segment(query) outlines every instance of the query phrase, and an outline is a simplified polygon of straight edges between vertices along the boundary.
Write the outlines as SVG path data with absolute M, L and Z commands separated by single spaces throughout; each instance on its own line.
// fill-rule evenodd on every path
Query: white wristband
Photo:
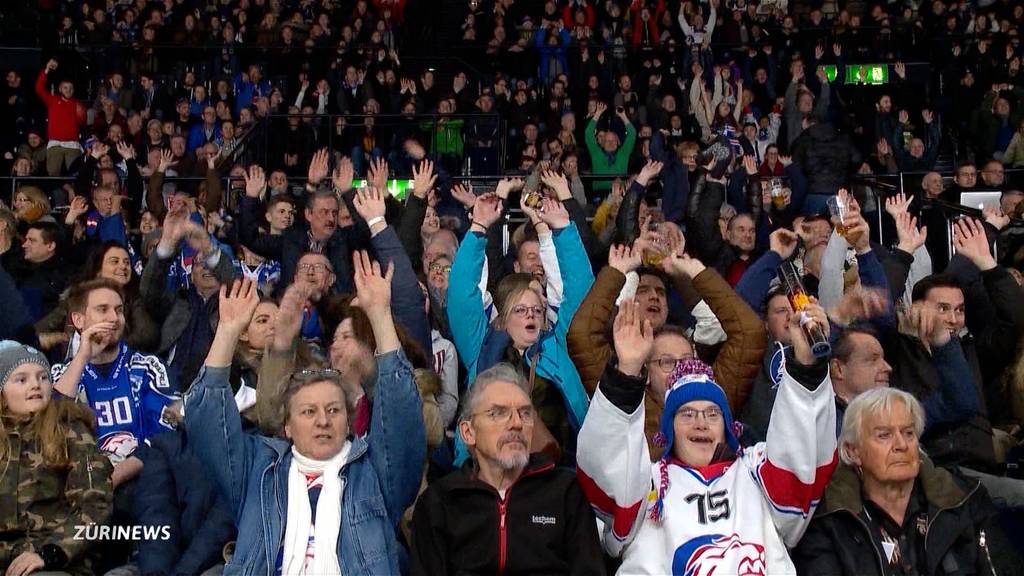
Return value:
M 367 226 L 371 228 L 378 223 L 383 222 L 385 222 L 385 217 L 383 216 L 377 216 L 367 221 Z

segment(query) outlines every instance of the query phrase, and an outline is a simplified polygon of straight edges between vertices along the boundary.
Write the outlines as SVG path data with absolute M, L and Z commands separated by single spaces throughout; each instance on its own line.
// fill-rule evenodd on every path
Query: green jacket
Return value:
M 431 153 L 441 155 L 448 154 L 462 157 L 463 151 L 463 144 L 462 129 L 466 120 L 459 118 L 438 118 L 436 123 L 432 121 L 421 122 L 421 130 L 434 132 L 431 138 Z
M 626 133 L 625 140 L 612 157 L 601 148 L 596 139 L 596 126 L 597 118 L 593 117 L 589 122 L 585 132 L 585 140 L 590 155 L 593 174 L 626 175 L 628 168 L 628 163 L 635 144 L 636 136 L 636 131 L 632 124 L 625 124 Z M 609 191 L 611 187 L 611 180 L 595 180 L 592 184 L 593 191 Z
M 5 418 L 3 424 L 7 431 L 10 449 L 7 460 L 2 463 L 3 474 L 0 478 L 0 569 L 6 569 L 12 561 L 30 546 L 37 551 L 48 545 L 57 545 L 68 558 L 68 564 L 58 569 L 75 574 L 90 574 L 89 549 L 97 545 L 94 534 L 78 533 L 89 526 L 91 531 L 107 523 L 112 511 L 113 490 L 111 481 L 112 465 L 99 450 L 90 427 L 78 418 L 70 417 L 67 422 L 66 445 L 70 466 L 59 469 L 44 465 L 40 446 L 34 439 L 30 421 L 16 421 Z

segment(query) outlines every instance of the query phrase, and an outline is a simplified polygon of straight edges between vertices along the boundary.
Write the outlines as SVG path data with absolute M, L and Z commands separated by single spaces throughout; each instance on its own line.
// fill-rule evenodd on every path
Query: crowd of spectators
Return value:
M 1015 169 L 1024 167 L 1024 88 L 1018 30 L 1024 7 L 1008 0 L 860 3 L 782 0 L 479 0 L 437 3 L 457 58 L 424 59 L 414 42 L 430 11 L 407 0 L 143 0 L 94 3 L 53 0 L 37 6 L 54 46 L 38 49 L 38 65 L 6 70 L 0 127 L 4 195 L 0 207 L 0 566 L 8 574 L 444 574 L 448 573 L 699 574 L 1012 574 L 1020 567 L 1024 518 L 1024 196 Z

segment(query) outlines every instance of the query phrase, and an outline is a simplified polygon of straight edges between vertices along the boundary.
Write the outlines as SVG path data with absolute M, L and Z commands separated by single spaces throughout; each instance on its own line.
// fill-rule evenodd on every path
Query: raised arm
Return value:
M 186 232 L 186 223 L 184 214 L 177 212 L 172 212 L 165 217 L 159 244 L 147 263 L 140 278 L 140 295 L 146 310 L 156 318 L 161 319 L 165 317 L 173 305 L 174 295 L 167 287 L 167 278 L 168 272 L 178 253 L 180 243 Z
M 786 360 L 782 380 L 779 385 L 769 424 L 766 441 L 748 449 L 743 459 L 755 475 L 769 506 L 771 517 L 785 544 L 790 548 L 796 545 L 810 521 L 837 464 L 836 407 L 826 359 L 814 359 L 801 324 L 801 314 L 792 314 L 788 328 L 794 346 Z M 809 322 L 821 326 L 827 337 L 829 323 L 823 309 L 813 301 L 804 308 Z
M 502 210 L 501 201 L 494 193 L 480 196 L 474 207 L 472 224 L 456 254 L 450 274 L 447 311 L 452 331 L 453 340 L 460 358 L 467 369 L 473 370 L 478 359 L 489 322 L 484 308 L 479 284 L 483 271 L 488 229 L 498 220 Z
M 642 318 L 639 305 L 631 300 L 623 302 L 616 317 L 613 333 L 618 363 L 609 362 L 578 437 L 577 475 L 580 485 L 598 516 L 604 523 L 605 534 L 603 541 L 604 548 L 612 557 L 619 557 L 634 538 L 647 517 L 648 495 L 652 488 L 652 466 L 645 434 L 644 398 L 647 376 L 644 364 L 653 346 L 653 331 L 649 321 Z
M 388 225 L 385 214 L 386 210 L 384 198 L 385 191 L 374 188 L 368 188 L 358 193 L 354 201 L 356 209 L 361 217 L 369 224 L 371 244 L 379 262 L 391 264 L 394 271 L 392 284 L 390 290 L 392 297 L 389 309 L 394 311 L 396 320 L 418 342 L 424 353 L 429 355 L 431 348 L 431 333 L 425 310 L 424 297 L 411 263 L 394 229 Z
M 715 270 L 707 268 L 700 260 L 686 256 L 680 257 L 671 253 L 663 262 L 662 266 L 676 283 L 684 283 L 686 278 L 692 279 L 694 288 L 718 319 L 727 337 L 713 367 L 718 382 L 726 393 L 732 411 L 737 414 L 741 413 L 749 396 L 752 380 L 759 370 L 767 345 L 767 335 L 762 321 Z
M 567 333 L 567 347 L 570 355 L 579 372 L 584 387 L 590 395 L 597 389 L 599 380 L 613 351 L 607 336 L 606 328 L 614 313 L 616 299 L 626 281 L 626 275 L 640 266 L 641 260 L 641 249 L 621 245 L 612 247 L 608 257 L 609 265 L 600 271 L 590 290 L 577 310 Z
M 369 319 L 376 343 L 377 376 L 370 427 L 370 459 L 377 472 L 388 514 L 393 526 L 397 526 L 405 509 L 414 501 L 420 483 L 422 464 L 426 457 L 426 442 L 420 397 L 415 384 L 412 367 L 402 351 L 391 312 L 391 288 L 395 265 L 389 264 L 383 272 L 380 263 L 371 261 L 367 252 L 357 252 L 353 258 L 354 277 L 359 304 Z
M 264 170 L 257 165 L 252 165 L 244 175 L 245 179 L 245 195 L 240 200 L 238 224 L 237 228 L 240 242 L 246 247 L 261 256 L 280 261 L 283 253 L 283 245 L 282 236 L 275 236 L 261 233 L 259 229 L 259 223 L 262 212 L 262 204 L 260 200 L 266 189 L 266 180 Z
M 229 381 L 229 373 L 238 338 L 247 327 L 259 301 L 256 284 L 248 279 L 220 288 L 218 327 L 205 361 L 205 366 L 185 397 L 185 427 L 189 437 L 203 440 L 192 444 L 196 454 L 216 481 L 229 502 L 233 516 L 237 518 L 242 506 L 254 449 L 255 437 L 243 433 L 240 417 Z

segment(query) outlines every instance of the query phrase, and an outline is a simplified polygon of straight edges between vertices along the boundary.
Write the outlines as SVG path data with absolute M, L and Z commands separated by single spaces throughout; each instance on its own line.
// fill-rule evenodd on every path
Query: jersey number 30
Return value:
M 97 424 L 102 427 L 132 423 L 132 413 L 128 397 L 120 397 L 109 401 L 95 402 L 94 407 L 97 414 Z

